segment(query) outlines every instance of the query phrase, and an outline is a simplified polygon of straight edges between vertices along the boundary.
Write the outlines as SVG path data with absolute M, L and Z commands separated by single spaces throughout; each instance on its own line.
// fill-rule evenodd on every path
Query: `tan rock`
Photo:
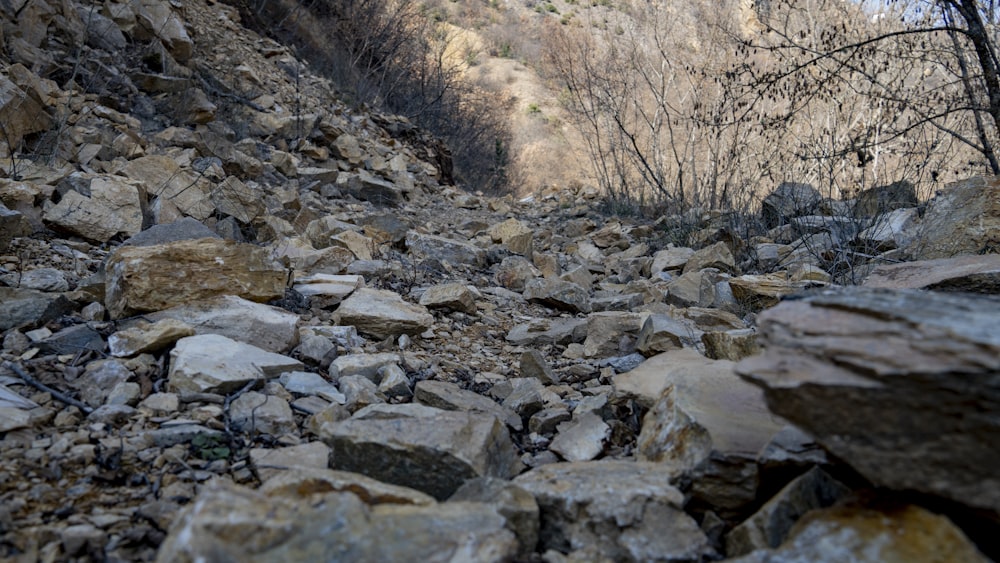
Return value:
M 5 145 L 10 144 L 7 149 L 10 153 L 17 150 L 23 137 L 30 134 L 48 130 L 53 124 L 52 118 L 48 114 L 38 100 L 30 96 L 13 82 L 0 75 L 0 120 L 4 125 L 4 138 L 0 140 Z
M 425 307 L 408 303 L 397 294 L 389 291 L 364 288 L 356 291 L 341 304 L 337 311 L 341 324 L 353 325 L 361 332 L 369 334 L 379 339 L 404 334 L 418 334 L 430 328 L 434 320 Z
M 755 311 L 771 307 L 777 304 L 781 297 L 800 291 L 809 286 L 808 282 L 797 282 L 788 280 L 784 273 L 778 274 L 746 275 L 728 280 L 734 297 L 743 305 Z
M 358 260 L 373 260 L 373 250 L 378 246 L 373 240 L 353 230 L 346 230 L 330 237 L 330 241 L 332 245 L 348 249 Z
M 128 177 L 142 182 L 151 196 L 168 200 L 183 213 L 199 220 L 203 220 L 215 213 L 215 207 L 210 199 L 211 185 L 209 181 L 191 170 L 183 168 L 172 158 L 161 155 L 150 155 L 129 161 L 123 168 L 122 172 Z
M 453 283 L 433 286 L 427 289 L 421 297 L 420 304 L 431 309 L 448 309 L 473 314 L 477 311 L 475 296 L 471 290 L 464 284 L 458 283 Z
M 132 4 L 136 11 L 137 22 L 140 28 L 150 35 L 158 38 L 178 62 L 186 62 L 191 58 L 194 52 L 194 44 L 187 32 L 182 19 L 172 11 L 170 3 L 162 0 L 143 0 Z
M 283 297 L 289 273 L 273 261 L 266 250 L 256 246 L 215 239 L 197 239 L 145 247 L 120 247 L 108 259 L 107 270 L 106 305 L 112 318 L 120 318 L 139 312 L 159 311 L 177 305 L 221 295 L 234 295 L 259 302 Z
M 138 326 L 134 326 L 117 332 L 111 335 L 108 340 L 109 350 L 112 355 L 118 357 L 127 357 L 146 352 L 153 352 L 165 348 L 181 338 L 195 334 L 195 329 L 186 323 L 173 319 L 165 319 L 156 322 Z
M 934 260 L 928 260 L 880 266 L 875 268 L 863 284 L 867 287 L 901 289 L 907 288 L 946 291 L 960 291 L 995 294 L 1000 293 L 1000 255 L 994 254 L 973 255 Z
M 234 176 L 230 176 L 212 189 L 210 198 L 214 206 L 219 212 L 233 217 L 242 223 L 248 224 L 265 211 L 265 207 L 261 201 L 262 193 L 258 190 L 253 189 Z
M 135 235 L 142 229 L 142 194 L 138 188 L 113 177 L 95 177 L 90 182 L 90 198 L 75 191 L 68 191 L 59 202 L 44 213 L 45 221 L 57 227 L 94 241 L 105 242 L 117 234 Z
M 526 257 L 530 260 L 532 258 L 533 246 L 533 231 L 524 223 L 516 219 L 511 218 L 490 228 L 488 232 L 494 242 L 498 242 L 512 252 Z

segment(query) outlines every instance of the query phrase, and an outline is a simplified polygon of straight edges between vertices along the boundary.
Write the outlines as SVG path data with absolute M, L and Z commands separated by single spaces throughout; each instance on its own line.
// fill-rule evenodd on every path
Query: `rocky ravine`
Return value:
M 988 178 L 955 185 L 918 214 L 915 199 L 893 187 L 852 203 L 823 201 L 808 186 L 784 185 L 764 203 L 769 237 L 740 242 L 705 216 L 697 249 L 663 245 L 670 218 L 653 225 L 631 224 L 594 215 L 594 193 L 567 193 L 539 199 L 487 198 L 441 184 L 449 166 L 438 145 L 399 117 L 352 113 L 284 47 L 243 31 L 233 10 L 214 1 L 102 3 L 37 1 L 0 6 L 6 46 L 0 103 L 8 144 L 26 152 L 8 159 L 0 188 L 0 331 L 0 555 L 14 561 L 100 560 L 379 561 L 696 561 L 729 557 L 744 561 L 983 561 L 995 532 L 1000 508 L 996 477 L 1000 310 L 997 291 L 1000 183 Z M 835 288 L 819 265 L 859 244 L 887 258 L 923 260 L 874 269 L 865 288 Z

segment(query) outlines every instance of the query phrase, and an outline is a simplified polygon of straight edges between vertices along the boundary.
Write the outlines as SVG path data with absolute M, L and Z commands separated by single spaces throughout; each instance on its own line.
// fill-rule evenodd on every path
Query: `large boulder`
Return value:
M 265 249 L 249 244 L 206 238 L 149 246 L 121 246 L 110 256 L 107 265 L 106 305 L 112 318 L 120 318 L 137 313 L 158 311 L 196 300 L 233 294 L 259 303 L 282 297 L 288 280 L 288 271 L 273 260 Z
M 738 374 L 763 389 L 770 409 L 812 434 L 823 446 L 878 486 L 931 494 L 973 507 L 997 517 L 1000 513 L 1000 477 L 993 468 L 1000 466 L 1000 422 L 994 414 L 1000 410 L 1000 298 L 967 294 L 857 288 L 823 290 L 782 304 L 762 314 L 759 320 L 764 354 L 739 363 Z

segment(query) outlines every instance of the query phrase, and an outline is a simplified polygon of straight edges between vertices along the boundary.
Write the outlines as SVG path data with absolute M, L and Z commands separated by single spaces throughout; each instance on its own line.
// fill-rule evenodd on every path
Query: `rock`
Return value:
M 279 380 L 286 390 L 294 395 L 315 395 L 336 403 L 343 404 L 347 401 L 344 395 L 331 383 L 318 374 L 315 373 L 294 371 L 285 373 L 280 376 Z
M 684 347 L 685 341 L 691 341 L 694 333 L 692 327 L 667 315 L 659 314 L 651 314 L 646 317 L 638 334 L 636 345 L 636 349 L 648 357 L 659 353 Z
M 391 291 L 362 288 L 343 301 L 337 310 L 340 324 L 354 325 L 358 331 L 380 339 L 403 334 L 412 335 L 422 333 L 433 325 L 433 317 L 425 307 L 405 302 L 399 295 Z
M 81 324 L 65 328 L 35 343 L 43 353 L 62 354 L 76 354 L 88 351 L 103 352 L 105 348 L 105 343 L 102 335 L 86 324 Z
M 927 260 L 877 266 L 863 283 L 865 287 L 899 289 L 927 289 L 937 291 L 957 291 L 990 294 L 1000 294 L 1000 254 L 985 254 L 933 260 Z
M 486 262 L 486 254 L 484 250 L 466 242 L 434 235 L 411 232 L 406 235 L 406 245 L 409 250 L 416 255 L 436 259 L 457 266 L 482 267 Z
M 145 411 L 150 413 L 154 416 L 167 416 L 178 412 L 180 405 L 179 396 L 174 393 L 152 393 L 141 402 L 137 408 L 141 411 Z
M 325 469 L 330 450 L 321 442 L 312 442 L 303 446 L 293 448 L 281 448 L 283 453 L 291 454 L 301 448 L 308 448 L 311 465 L 319 463 L 321 453 L 326 455 L 323 459 L 323 468 L 298 466 L 275 472 L 265 479 L 260 488 L 260 492 L 273 496 L 303 497 L 323 495 L 330 492 L 351 492 L 368 505 L 395 504 L 428 506 L 436 504 L 435 498 L 413 489 L 384 483 L 357 473 Z M 264 457 L 275 450 L 262 450 L 260 455 Z M 261 457 L 262 461 L 266 462 L 267 458 Z
M 355 137 L 348 134 L 342 134 L 335 139 L 330 148 L 337 157 L 353 164 L 357 164 L 361 163 L 364 157 L 364 153 Z
M 19 285 L 21 288 L 49 292 L 64 292 L 69 290 L 69 284 L 62 271 L 52 268 L 41 268 L 25 272 L 19 276 Z
M 343 187 L 352 197 L 381 206 L 397 206 L 403 202 L 403 189 L 390 181 L 376 177 L 363 169 L 356 174 L 350 173 L 339 174 L 338 185 Z
M 543 395 L 545 391 L 543 384 L 537 379 L 533 378 L 516 378 L 509 380 L 512 387 L 510 394 L 503 401 L 503 406 L 512 411 L 525 418 L 529 417 L 544 408 L 545 402 Z
M 144 317 L 154 322 L 166 319 L 174 319 L 193 327 L 196 335 L 217 334 L 242 342 L 252 344 L 270 352 L 282 353 L 291 350 L 298 341 L 297 324 L 299 316 L 279 308 L 253 302 L 236 296 L 227 295 L 180 305 L 155 313 L 148 314 Z
M 106 534 L 97 528 L 90 524 L 77 524 L 65 528 L 60 531 L 60 538 L 62 545 L 64 554 L 71 556 L 79 554 L 82 550 L 101 550 L 107 541 Z
M 505 519 L 492 508 L 480 503 L 452 503 L 421 506 L 382 504 L 369 508 L 353 493 L 328 492 L 322 495 L 322 502 L 307 504 L 297 492 L 278 490 L 271 496 L 233 485 L 219 483 L 207 487 L 175 521 L 157 556 L 157 562 L 196 561 L 208 554 L 227 560 L 251 562 L 336 560 L 341 561 L 500 561 L 512 559 L 517 551 L 516 538 L 505 527 Z
M 912 241 L 903 248 L 913 259 L 926 260 L 948 258 L 963 254 L 997 253 L 996 241 L 1000 239 L 1000 177 L 980 177 L 954 183 L 948 186 L 930 202 L 924 216 L 912 229 Z
M 116 235 L 121 234 L 129 236 L 134 235 L 141 230 L 143 217 L 143 197 L 139 190 L 134 186 L 114 177 L 96 177 L 91 180 L 89 188 L 89 196 L 82 195 L 76 191 L 67 191 L 58 203 L 45 211 L 43 215 L 44 220 L 55 227 L 97 242 L 106 242 Z
M 285 372 L 301 370 L 303 365 L 296 360 L 218 335 L 207 334 L 187 337 L 179 340 L 170 354 L 170 364 L 168 378 L 168 388 L 174 392 L 219 393 L 225 394 L 238 390 L 251 381 L 275 378 Z
M 854 210 L 855 216 L 873 216 L 904 208 L 915 208 L 918 204 L 915 187 L 911 182 L 904 180 L 885 185 L 878 186 L 864 190 L 857 195 Z
M 707 268 L 712 268 L 729 273 L 735 273 L 736 269 L 735 260 L 729 245 L 723 242 L 718 242 L 695 252 L 688 260 L 684 266 L 683 273 L 697 272 Z
M 498 513 L 506 519 L 507 527 L 518 539 L 520 546 L 519 556 L 528 557 L 533 553 L 538 542 L 539 518 L 539 508 L 533 496 L 521 487 L 506 480 L 490 477 L 482 477 L 469 480 L 458 489 L 447 501 L 452 502 L 481 502 L 495 507 Z
M 654 254 L 652 264 L 650 270 L 654 278 L 658 273 L 671 270 L 679 270 L 683 268 L 695 253 L 693 249 L 681 247 L 679 248 L 672 247 L 660 251 Z
M 639 332 L 644 325 L 646 315 L 642 313 L 618 312 L 601 312 L 591 314 L 587 320 L 587 337 L 583 344 L 583 352 L 585 357 L 592 358 L 603 358 L 628 354 L 636 351 L 636 343 Z
M 727 561 L 745 563 L 775 563 L 789 561 L 849 561 L 861 563 L 880 563 L 890 561 L 925 563 L 940 561 L 962 561 L 984 563 L 988 561 L 956 526 L 945 517 L 913 505 L 874 507 L 850 505 L 814 511 L 806 514 L 792 530 L 787 541 L 776 550 L 759 550 L 745 556 Z
M 530 431 L 546 437 L 555 433 L 559 424 L 570 421 L 572 417 L 570 412 L 564 407 L 552 407 L 543 409 L 533 414 L 530 419 L 528 427 Z
M 173 12 L 169 3 L 158 0 L 142 0 L 134 5 L 136 21 L 143 32 L 159 39 L 163 45 L 177 61 L 183 63 L 188 61 L 194 53 L 194 45 L 185 28 L 183 20 Z
M 293 472 L 297 469 L 316 470 L 326 470 L 330 453 L 330 448 L 321 442 L 312 442 L 288 447 L 270 449 L 264 448 L 252 448 L 249 453 L 249 460 L 262 482 L 268 482 L 274 477 L 286 472 Z M 273 485 L 263 492 L 275 491 L 277 487 Z M 288 481 L 284 481 L 286 487 Z
M 420 304 L 431 309 L 443 309 L 463 312 L 469 314 L 475 314 L 477 310 L 474 293 L 464 284 L 456 283 L 433 286 L 427 289 L 420 298 Z
M 841 288 L 812 293 L 800 299 L 785 302 L 759 316 L 764 354 L 740 362 L 739 375 L 764 389 L 769 407 L 815 437 L 818 442 L 878 486 L 933 494 L 983 510 L 995 518 L 1000 512 L 1000 480 L 990 468 L 999 463 L 1000 425 L 988 417 L 970 417 L 970 412 L 991 412 L 1000 399 L 991 381 L 1000 366 L 1000 299 L 964 294 L 858 288 Z
M 763 200 L 761 214 L 767 228 L 772 228 L 786 223 L 792 218 L 812 213 L 822 200 L 820 193 L 809 184 L 785 182 Z
M 761 348 L 758 343 L 757 332 L 753 329 L 735 329 L 737 330 L 707 332 L 702 335 L 701 339 L 705 349 L 705 354 L 708 358 L 722 360 L 738 361 L 759 353 Z
M 31 423 L 31 414 L 26 410 L 20 408 L 4 406 L 0 406 L 0 433 L 6 433 L 13 430 L 29 427 Z
M 573 313 L 590 312 L 591 308 L 587 291 L 577 284 L 560 280 L 537 278 L 526 282 L 523 294 L 527 300 Z
M 530 260 L 533 254 L 533 232 L 530 227 L 521 221 L 512 218 L 500 223 L 491 226 L 488 232 L 493 242 L 498 242 L 513 253 L 523 256 Z
M 621 397 L 632 398 L 638 403 L 651 409 L 644 419 L 637 445 L 637 457 L 642 460 L 658 461 L 677 474 L 684 474 L 693 481 L 692 494 L 696 501 L 709 506 L 724 519 L 739 516 L 755 499 L 758 480 L 756 461 L 758 453 L 785 422 L 769 412 L 759 389 L 743 383 L 734 372 L 732 362 L 707 359 L 689 348 L 664 353 L 649 359 L 636 369 L 613 377 L 615 392 Z
M 858 234 L 857 239 L 880 250 L 889 250 L 906 247 L 910 242 L 914 230 L 914 226 L 919 219 L 919 214 L 917 208 L 906 208 L 895 210 L 877 217 L 872 224 Z
M 684 496 L 669 483 L 670 475 L 660 464 L 625 461 L 592 461 L 584 462 L 551 464 L 536 468 L 514 479 L 514 483 L 534 495 L 540 510 L 539 552 L 550 549 L 562 552 L 591 548 L 598 557 L 616 561 L 685 561 L 698 560 L 709 553 L 707 540 L 693 519 L 683 512 Z
M 115 387 L 126 382 L 133 374 L 124 363 L 119 360 L 100 360 L 87 365 L 86 370 L 76 383 L 80 391 L 80 398 L 91 407 L 99 407 L 104 405 L 112 391 Z
M 488 398 L 471 391 L 463 390 L 454 383 L 430 380 L 418 381 L 414 389 L 414 401 L 427 406 L 444 410 L 483 413 L 492 415 L 505 424 L 517 431 L 524 429 L 521 418 L 514 411 L 507 409 Z
M 557 433 L 551 443 L 549 449 L 558 454 L 564 459 L 571 462 L 586 461 L 595 459 L 603 452 L 605 443 L 611 435 L 611 428 L 598 415 L 591 413 L 585 413 L 571 421 L 558 424 Z
M 349 412 L 353 413 L 371 405 L 381 404 L 385 403 L 385 396 L 378 392 L 376 384 L 370 379 L 361 375 L 350 375 L 339 379 L 338 384 L 345 397 L 345 401 L 344 405 Z
M 265 212 L 265 206 L 261 201 L 262 195 L 259 190 L 255 190 L 234 176 L 228 176 L 211 191 L 210 200 L 218 212 L 232 217 L 241 223 L 248 224 Z
M 746 275 L 730 279 L 729 284 L 735 298 L 744 306 L 753 311 L 759 311 L 776 305 L 782 297 L 795 293 L 809 286 L 809 282 L 795 282 L 788 280 L 784 274 L 764 274 L 760 275 Z
M 344 248 L 350 251 L 358 260 L 373 260 L 373 249 L 377 249 L 377 244 L 372 240 L 358 232 L 351 230 L 345 230 L 329 237 L 330 246 L 336 246 Z
M 379 380 L 378 391 L 385 396 L 391 398 L 399 398 L 412 396 L 410 379 L 402 368 L 396 364 L 389 364 L 379 369 L 378 374 Z
M 150 155 L 128 161 L 121 170 L 126 177 L 139 181 L 144 185 L 148 194 L 173 205 L 182 213 L 200 221 L 207 219 L 216 211 L 210 199 L 211 182 L 193 170 L 181 167 L 174 159 L 163 155 Z
M 0 252 L 6 251 L 12 239 L 31 234 L 32 230 L 31 225 L 23 213 L 9 209 L 0 200 Z
M 500 264 L 497 268 L 495 279 L 499 285 L 512 291 L 523 292 L 527 283 L 531 280 L 542 275 L 540 271 L 525 258 L 521 256 L 507 256 Z
M 729 532 L 725 539 L 727 556 L 733 557 L 746 554 L 757 549 L 775 548 L 783 543 L 794 524 L 809 511 L 828 507 L 849 493 L 850 489 L 818 468 L 814 468 L 788 484 L 752 516 Z
M 544 358 L 542 354 L 536 350 L 528 350 L 521 354 L 520 363 L 520 373 L 521 377 L 530 378 L 535 378 L 547 385 L 552 385 L 558 383 L 558 378 Z
M 349 419 L 321 427 L 320 437 L 332 448 L 331 468 L 358 472 L 385 482 L 410 487 L 427 493 L 440 500 L 447 498 L 467 480 L 478 476 L 512 477 L 517 472 L 517 460 L 514 449 L 504 425 L 495 418 L 473 413 L 442 410 L 416 404 L 374 405 L 361 409 Z
M 290 406 L 283 398 L 250 391 L 239 396 L 231 403 L 229 415 L 233 429 L 252 435 L 263 434 L 275 436 L 294 432 L 297 428 Z
M 8 152 L 13 153 L 20 144 L 24 136 L 48 130 L 53 126 L 53 120 L 39 101 L 5 76 L 0 78 L 0 119 L 5 125 L 5 136 L 3 140 Z
M 313 274 L 296 278 L 293 289 L 304 296 L 313 298 L 313 304 L 324 307 L 337 305 L 356 290 L 365 287 L 365 282 L 363 276 L 353 275 Z
M 154 352 L 165 348 L 181 338 L 196 334 L 194 328 L 183 322 L 168 318 L 152 323 L 141 325 L 136 325 L 112 334 L 108 340 L 109 350 L 112 355 L 118 357 L 127 357 L 146 352 Z
M 134 235 L 122 243 L 123 245 L 136 246 L 152 246 L 185 240 L 193 240 L 205 238 L 222 238 L 199 221 L 190 217 L 185 217 L 169 223 L 154 225 L 149 228 Z
M 711 306 L 716 300 L 715 284 L 718 272 L 714 270 L 696 270 L 688 272 L 673 280 L 667 286 L 667 294 L 666 299 L 667 303 L 679 307 L 690 307 L 694 306 L 707 307 Z
M 364 377 L 377 384 L 380 380 L 379 370 L 387 366 L 401 363 L 401 357 L 395 353 L 379 353 L 375 354 L 348 354 L 337 357 L 331 364 L 341 378 L 358 375 Z
M 106 305 L 112 318 L 120 318 L 140 312 L 154 312 L 193 301 L 224 295 L 234 295 L 260 302 L 283 297 L 289 273 L 271 259 L 265 249 L 252 245 L 214 239 L 199 239 L 146 247 L 126 246 L 117 248 L 108 259 L 107 276 Z
M 530 322 L 515 326 L 506 336 L 506 340 L 515 346 L 538 346 L 550 344 L 566 345 L 572 343 L 581 343 L 586 339 L 588 319 L 570 318 L 568 319 L 536 319 Z

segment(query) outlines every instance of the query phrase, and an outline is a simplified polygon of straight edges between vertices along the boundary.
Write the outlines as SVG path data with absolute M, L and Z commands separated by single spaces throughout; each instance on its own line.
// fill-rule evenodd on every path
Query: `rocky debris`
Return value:
M 493 416 L 487 417 L 471 412 L 448 411 L 416 404 L 400 405 L 374 405 L 361 409 L 349 419 L 321 427 L 320 436 L 332 449 L 331 468 L 358 472 L 386 482 L 409 487 L 425 492 L 440 500 L 446 499 L 466 481 L 475 477 L 490 476 L 509 478 L 517 473 L 519 463 L 505 426 Z
M 363 288 L 356 291 L 341 303 L 337 311 L 340 323 L 355 326 L 358 331 L 382 339 L 392 336 L 419 334 L 432 326 L 434 319 L 425 307 L 405 302 L 400 295 L 390 291 Z
M 924 260 L 876 267 L 862 285 L 867 287 L 897 289 L 927 289 L 937 291 L 953 291 L 992 294 L 1000 294 L 1000 254 L 989 254 L 932 260 Z
M 626 461 L 592 461 L 546 465 L 532 470 L 514 479 L 514 483 L 534 495 L 540 511 L 539 547 L 543 550 L 550 549 L 565 553 L 578 552 L 585 558 L 624 561 L 682 561 L 697 560 L 709 553 L 708 541 L 693 519 L 682 511 L 684 497 L 680 491 L 668 484 L 672 476 L 661 464 Z
M 154 312 L 193 301 L 223 295 L 234 295 L 258 302 L 262 302 L 283 297 L 289 273 L 272 260 L 265 250 L 255 246 L 208 238 L 149 246 L 121 246 L 109 257 L 106 305 L 112 318 L 119 318 L 139 312 Z
M 811 433 L 820 444 L 878 486 L 937 495 L 994 514 L 1000 513 L 1000 486 L 990 467 L 999 462 L 993 444 L 1000 443 L 997 425 L 988 418 L 965 416 L 967 412 L 992 412 L 998 400 L 990 380 L 1000 367 L 997 341 L 1000 300 L 965 294 L 857 288 L 841 288 L 816 292 L 805 298 L 786 302 L 762 314 L 759 320 L 765 354 L 742 361 L 739 374 L 764 390 L 769 408 Z
M 763 411 L 759 391 L 733 378 L 729 361 L 758 351 L 755 311 L 782 298 L 796 304 L 800 297 L 784 294 L 810 284 L 858 281 L 874 266 L 905 259 L 921 213 L 902 185 L 864 193 L 865 202 L 822 200 L 795 186 L 780 188 L 765 207 L 774 210 L 774 228 L 744 240 L 732 214 L 703 209 L 643 225 L 643 218 L 610 218 L 596 211 L 598 192 L 589 186 L 518 198 L 467 193 L 452 185 L 445 147 L 404 118 L 356 109 L 338 101 L 334 86 L 293 57 L 293 50 L 244 30 L 238 10 L 225 2 L 144 0 L 95 7 L 74 0 L 20 2 L 17 10 L 0 9 L 0 27 L 10 60 L 0 77 L 0 114 L 21 151 L 0 160 L 0 560 L 162 560 L 212 558 L 221 553 L 240 560 L 699 560 L 727 555 L 722 538 L 785 531 L 791 520 L 782 517 L 815 467 L 863 483 L 835 454 L 830 432 L 815 438 Z M 921 392 L 939 403 L 926 411 L 968 413 L 969 436 L 981 436 L 992 402 L 955 402 L 964 387 L 932 370 Z M 979 357 L 993 349 L 959 331 L 912 339 L 925 356 L 945 349 L 967 358 L 959 372 L 989 369 Z M 935 211 L 924 227 L 944 225 L 990 253 L 989 202 L 968 214 Z M 991 537 L 989 510 L 975 512 L 951 494 L 950 514 L 985 546 Z M 991 288 L 989 269 L 954 278 L 926 265 L 930 288 Z M 823 423 L 828 410 L 855 415 L 839 401 L 824 397 L 801 408 Z M 948 451 L 961 465 L 992 464 L 976 447 Z M 525 464 L 546 492 L 529 492 L 510 480 Z M 431 490 L 434 496 L 360 474 L 327 469 L 349 465 L 353 470 Z M 937 476 L 914 455 L 912 473 L 931 484 Z M 870 378 L 834 345 L 824 354 Z M 130 290 L 121 268 L 149 283 Z M 912 499 L 938 511 L 941 505 L 926 495 Z M 841 341 L 865 351 L 875 339 Z M 235 265 L 226 252 L 253 257 Z
M 794 218 L 812 213 L 822 200 L 822 196 L 815 188 L 808 184 L 785 182 L 763 200 L 761 214 L 766 226 L 772 228 L 783 224 Z

